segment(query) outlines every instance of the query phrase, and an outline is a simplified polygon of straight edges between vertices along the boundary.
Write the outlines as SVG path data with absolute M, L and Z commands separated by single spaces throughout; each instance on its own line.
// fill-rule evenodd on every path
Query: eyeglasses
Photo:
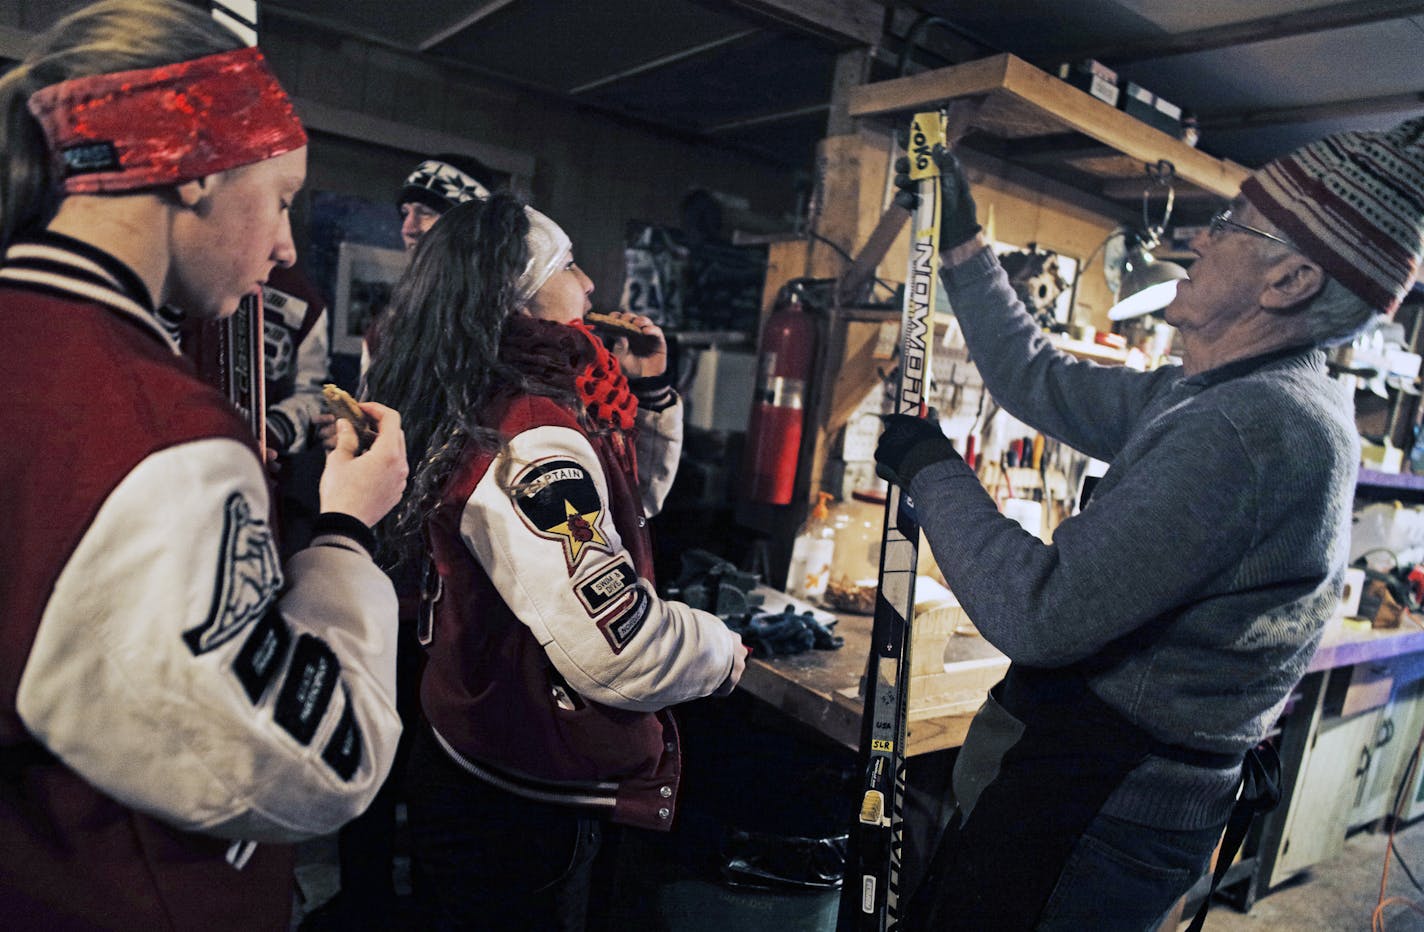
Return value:
M 1228 227 L 1269 240 L 1296 251 L 1297 247 L 1284 238 L 1248 225 L 1240 223 L 1231 219 L 1232 209 L 1228 207 L 1216 213 L 1210 220 L 1208 226 L 1209 237 L 1216 238 Z

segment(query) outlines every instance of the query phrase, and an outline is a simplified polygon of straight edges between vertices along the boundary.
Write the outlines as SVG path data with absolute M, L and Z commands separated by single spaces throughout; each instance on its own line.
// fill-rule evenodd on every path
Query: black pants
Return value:
M 415 735 L 407 781 L 414 889 L 422 930 L 524 930 L 580 932 L 587 927 L 595 859 L 603 843 L 605 823 L 571 808 L 532 801 L 506 793 L 471 776 L 451 760 L 425 725 Z
M 415 637 L 413 624 L 402 619 L 397 636 L 397 709 L 402 722 L 402 732 L 391 772 L 368 808 L 341 829 L 338 838 L 340 869 L 340 895 L 348 911 L 376 916 L 393 908 L 395 897 L 393 874 L 397 837 L 397 804 L 406 799 L 405 779 L 413 738 L 419 727 L 419 681 L 423 666 L 423 652 Z

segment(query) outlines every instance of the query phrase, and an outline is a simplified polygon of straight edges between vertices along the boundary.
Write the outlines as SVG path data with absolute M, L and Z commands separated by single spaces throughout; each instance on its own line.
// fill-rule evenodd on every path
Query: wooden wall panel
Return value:
M 516 186 L 571 234 L 578 259 L 595 283 L 594 306 L 615 307 L 622 290 L 624 229 L 633 220 L 676 226 L 681 222 L 679 204 L 687 192 L 698 186 L 747 200 L 755 217 L 777 218 L 789 213 L 795 201 L 791 173 L 758 159 L 589 110 L 531 91 L 480 79 L 469 73 L 434 67 L 409 56 L 354 39 L 325 36 L 309 27 L 272 19 L 262 42 L 281 80 L 295 97 L 532 156 L 533 174 Z M 400 158 L 400 149 L 389 144 L 363 147 L 357 140 L 338 143 L 327 133 L 313 137 L 310 187 L 360 195 L 378 201 L 387 200 L 403 175 L 425 151 L 412 150 L 390 178 L 383 177 Z
M 1119 219 L 1074 199 L 1072 192 L 1051 193 L 1054 186 L 1025 176 L 1024 171 L 1004 171 L 1001 163 L 965 152 L 963 160 L 986 236 L 1025 248 L 1030 242 L 1084 262 L 1116 225 Z M 857 133 L 824 139 L 818 153 L 816 196 L 820 207 L 814 215 L 816 232 L 853 255 L 861 249 L 893 195 L 891 142 L 889 135 L 864 127 Z M 817 240 L 780 243 L 773 250 L 762 305 L 767 313 L 780 286 L 796 276 L 836 277 L 844 271 L 845 262 L 833 248 Z M 1109 330 L 1106 312 L 1113 300 L 1103 277 L 1101 253 L 1082 274 L 1076 320 Z M 908 225 L 877 268 L 877 276 L 890 284 L 901 283 L 905 277 L 910 237 Z M 887 292 L 881 287 L 875 294 L 883 299 Z

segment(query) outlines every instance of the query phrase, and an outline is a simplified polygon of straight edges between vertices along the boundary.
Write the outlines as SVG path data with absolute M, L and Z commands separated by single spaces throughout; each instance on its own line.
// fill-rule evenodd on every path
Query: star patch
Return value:
M 612 547 L 601 528 L 604 512 L 604 504 L 588 471 L 575 460 L 555 459 L 534 464 L 519 475 L 511 488 L 511 495 L 518 511 L 527 526 L 539 537 L 561 542 L 568 571 L 571 575 L 590 552 L 612 553 Z

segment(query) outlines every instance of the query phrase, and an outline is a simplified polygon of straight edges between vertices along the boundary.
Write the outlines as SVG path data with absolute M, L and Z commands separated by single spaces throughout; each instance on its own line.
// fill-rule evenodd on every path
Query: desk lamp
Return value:
M 1131 241 L 1123 252 L 1119 285 L 1116 292 L 1117 302 L 1108 311 L 1108 318 L 1113 321 L 1120 321 L 1158 310 L 1167 306 L 1175 296 L 1178 283 L 1188 277 L 1186 270 L 1174 262 L 1157 260 L 1148 251 L 1156 245 L 1155 236 L 1150 240 L 1142 240 L 1129 232 Z
M 1169 304 L 1175 295 L 1178 282 L 1188 277 L 1186 270 L 1176 263 L 1157 259 L 1150 252 L 1158 245 L 1170 219 L 1174 203 L 1174 165 L 1164 160 L 1146 168 L 1151 183 L 1143 192 L 1142 209 L 1143 221 L 1141 229 L 1123 226 L 1113 229 L 1082 265 L 1085 270 L 1099 252 L 1103 252 L 1103 272 L 1116 299 L 1107 316 L 1111 321 L 1120 321 L 1158 310 Z M 1166 187 L 1166 201 L 1160 222 L 1153 224 L 1149 218 L 1149 200 L 1154 187 Z

